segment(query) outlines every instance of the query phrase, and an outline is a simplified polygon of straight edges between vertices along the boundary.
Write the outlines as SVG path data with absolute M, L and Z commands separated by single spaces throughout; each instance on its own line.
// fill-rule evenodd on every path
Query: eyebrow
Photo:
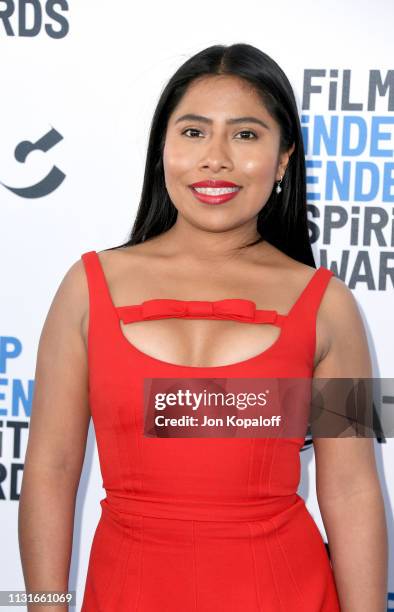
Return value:
M 232 118 L 226 120 L 226 124 L 251 123 L 255 123 L 260 125 L 264 128 L 269 130 L 269 126 L 262 120 L 252 116 L 246 116 L 242 117 Z M 189 113 L 181 116 L 175 121 L 175 125 L 176 124 L 182 121 L 189 120 L 202 122 L 211 125 L 213 122 L 213 120 L 207 117 L 197 114 Z

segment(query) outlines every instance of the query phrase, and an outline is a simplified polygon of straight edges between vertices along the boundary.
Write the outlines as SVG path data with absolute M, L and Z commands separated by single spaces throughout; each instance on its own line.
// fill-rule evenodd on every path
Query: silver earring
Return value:
M 283 177 L 282 175 L 280 179 L 277 183 L 276 189 L 276 193 L 278 194 L 282 191 L 281 184 Z

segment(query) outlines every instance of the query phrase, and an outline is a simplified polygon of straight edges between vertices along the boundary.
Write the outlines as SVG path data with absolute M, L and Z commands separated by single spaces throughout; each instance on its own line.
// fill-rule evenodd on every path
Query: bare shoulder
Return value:
M 343 280 L 334 275 L 328 281 L 317 312 L 316 321 L 316 348 L 314 362 L 314 376 L 324 378 L 346 377 L 351 378 L 364 377 L 368 378 L 372 376 L 371 364 L 367 337 L 361 312 L 356 299 L 352 292 Z
M 84 313 L 88 305 L 88 286 L 83 262 L 81 258 L 72 263 L 65 273 L 58 287 L 52 303 L 51 308 L 61 312 L 70 321 L 79 324 Z
M 87 330 L 87 324 L 89 313 L 89 304 L 90 300 L 88 279 L 84 263 L 81 256 L 71 264 L 64 274 L 58 286 L 50 307 L 47 317 L 47 323 L 44 329 L 51 328 L 57 326 L 67 327 L 70 332 L 76 332 L 82 339 L 86 348 Z M 110 268 L 113 268 L 112 263 Z
M 353 364 L 354 370 L 366 372 L 368 368 L 368 361 L 365 332 L 361 315 L 357 302 L 352 292 L 343 280 L 334 275 L 328 281 L 318 309 L 316 323 L 316 350 L 314 366 L 320 365 L 320 376 L 324 377 L 323 366 L 327 376 L 347 376 L 344 372 Z M 316 272 L 316 268 L 296 261 L 269 245 L 284 284 L 292 294 L 292 302 L 308 283 Z M 349 365 L 345 367 L 344 359 L 349 359 Z M 332 362 L 337 360 L 337 367 L 333 368 Z
M 352 342 L 358 344 L 357 339 L 363 341 L 365 336 L 365 332 L 361 315 L 357 301 L 352 292 L 348 287 L 345 282 L 333 275 L 329 281 L 322 300 L 319 311 L 319 318 L 326 331 L 328 341 L 324 357 L 335 345 Z
M 336 277 L 331 277 L 320 307 L 319 318 L 326 334 L 326 348 L 313 375 L 323 378 L 368 378 L 372 377 L 372 367 L 366 331 L 358 303 L 352 292 L 342 280 Z

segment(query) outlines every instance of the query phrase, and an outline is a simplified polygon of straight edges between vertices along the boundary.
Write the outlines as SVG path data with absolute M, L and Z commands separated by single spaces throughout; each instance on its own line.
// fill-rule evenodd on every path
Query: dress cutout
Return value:
M 156 299 L 117 308 L 112 300 L 98 254 L 92 250 L 82 255 L 89 289 L 89 321 L 88 342 L 89 398 L 105 495 L 100 502 L 101 514 L 92 543 L 81 612 L 289 612 L 340 612 L 333 572 L 321 534 L 302 497 L 297 494 L 300 478 L 300 452 L 305 438 L 151 438 L 143 436 L 143 378 L 204 378 L 216 376 L 242 378 L 312 378 L 316 338 L 316 318 L 320 303 L 333 272 L 323 267 L 318 268 L 286 316 L 271 310 L 259 310 L 251 300 L 231 299 L 215 301 Z M 149 356 L 132 345 L 123 334 L 120 323 L 167 317 L 221 318 L 251 323 L 269 323 L 282 327 L 278 340 L 259 355 L 233 364 L 204 367 L 172 364 Z

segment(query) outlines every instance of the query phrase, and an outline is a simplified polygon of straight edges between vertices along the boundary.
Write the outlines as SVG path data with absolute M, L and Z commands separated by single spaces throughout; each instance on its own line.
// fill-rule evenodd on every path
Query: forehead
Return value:
M 243 114 L 250 112 L 258 113 L 263 117 L 269 121 L 270 116 L 261 97 L 249 82 L 239 77 L 228 75 L 209 75 L 197 79 L 191 82 L 186 91 L 172 115 L 173 120 L 177 118 L 180 114 L 187 112 L 196 113 L 214 118 L 216 116 Z

